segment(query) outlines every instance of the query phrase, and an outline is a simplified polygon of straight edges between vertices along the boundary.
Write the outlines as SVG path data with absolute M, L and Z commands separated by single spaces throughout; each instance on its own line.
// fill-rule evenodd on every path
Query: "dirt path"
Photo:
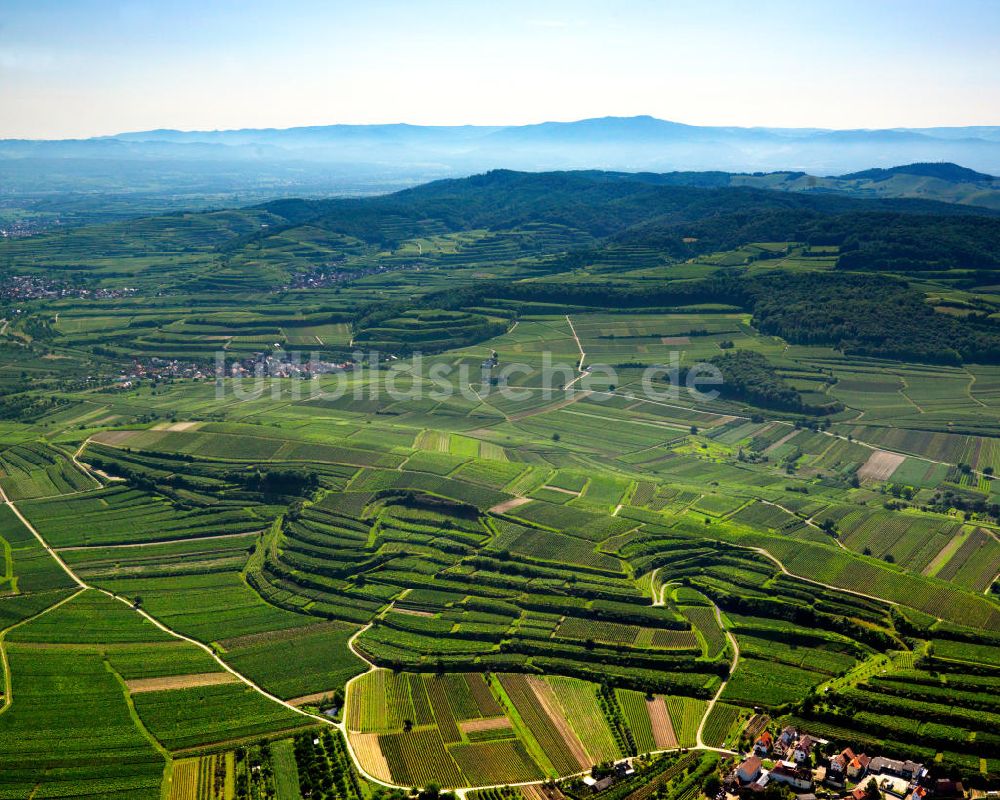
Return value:
M 974 396 L 974 388 L 977 381 L 977 376 L 966 369 L 966 373 L 969 375 L 970 379 L 969 383 L 966 388 L 966 395 L 975 403 L 976 403 L 982 407 L 988 407 L 988 405 Z
M 136 608 L 128 599 L 99 588 L 90 586 L 77 576 L 7 496 L 0 486 L 0 498 L 13 512 L 80 590 L 93 589 L 121 602 L 162 631 L 178 639 L 189 643 L 208 653 L 217 664 L 235 680 L 243 683 L 264 697 L 312 721 L 337 727 L 344 732 L 344 725 L 306 711 L 268 692 L 229 665 L 209 646 L 169 627 L 141 608 Z M 383 781 L 365 771 L 352 749 L 348 746 L 348 751 L 357 769 L 367 778 L 380 785 L 390 788 L 404 788 Z M 354 648 L 354 640 L 371 625 L 361 629 L 347 642 L 352 652 L 369 666 L 369 671 L 376 667 Z M 0 652 L 3 656 L 5 681 L 10 680 L 10 671 L 6 665 L 6 656 L 0 639 Z M 10 688 L 5 686 L 4 708 L 14 701 Z M 50 607 L 44 611 L 51 610 L 62 603 Z
M 56 609 L 80 595 L 85 590 L 81 588 L 70 595 L 40 611 L 0 631 L 0 664 L 2 664 L 4 685 L 0 714 L 4 713 L 12 703 L 12 675 L 9 665 L 5 645 L 7 633 L 44 615 Z
M 568 313 L 565 317 L 577 346 L 580 353 L 580 359 L 577 368 L 578 372 L 583 372 L 584 363 L 586 355 L 571 319 Z
M 756 552 L 766 557 L 778 566 L 782 573 L 789 576 L 830 590 L 849 594 L 869 600 L 894 606 L 899 606 L 898 602 L 825 583 L 793 573 L 787 569 L 779 559 L 764 548 L 752 547 L 741 545 L 734 545 L 736 546 Z
M 91 437 L 89 437 L 83 441 L 71 457 L 74 464 L 90 478 L 96 483 L 95 489 L 103 487 L 103 483 L 93 474 L 90 468 L 79 461 L 79 457 L 87 445 L 91 441 Z
M 697 730 L 696 738 L 697 748 L 725 753 L 732 752 L 721 748 L 710 747 L 704 744 L 703 733 L 708 718 L 712 710 L 727 686 L 729 678 L 728 676 L 722 683 L 714 696 L 708 703 Z M 713 603 L 714 612 L 720 628 L 724 631 L 733 649 L 733 658 L 730 668 L 729 677 L 734 674 L 738 666 L 740 655 L 739 645 L 736 639 L 723 623 L 720 609 Z

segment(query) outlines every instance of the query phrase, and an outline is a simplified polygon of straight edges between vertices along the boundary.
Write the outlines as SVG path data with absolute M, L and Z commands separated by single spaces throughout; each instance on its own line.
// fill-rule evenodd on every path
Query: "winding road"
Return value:
M 735 672 L 739 663 L 740 651 L 738 643 L 735 637 L 725 626 L 723 622 L 720 609 L 713 602 L 713 607 L 717 622 L 727 637 L 733 650 L 733 658 L 730 668 L 729 675 L 721 684 L 716 693 L 709 702 L 697 730 L 696 739 L 696 748 L 729 754 L 735 752 L 722 748 L 707 746 L 703 740 L 703 732 L 711 712 L 727 686 L 729 679 Z
M 346 727 L 343 722 L 338 723 L 326 717 L 310 713 L 270 693 L 222 660 L 211 647 L 168 626 L 141 608 L 135 606 L 125 598 L 98 587 L 91 586 L 81 579 L 63 560 L 0 487 L 0 500 L 8 507 L 77 586 L 77 591 L 72 595 L 50 606 L 33 616 L 3 630 L 0 634 L 0 660 L 4 667 L 5 689 L 1 714 L 13 703 L 12 681 L 4 645 L 6 632 L 51 611 L 81 594 L 84 590 L 92 589 L 121 602 L 165 633 L 199 648 L 211 656 L 220 667 L 241 682 L 261 695 L 293 712 L 316 722 L 335 727 L 344 732 L 348 752 L 355 767 L 362 776 L 375 783 L 390 788 L 407 788 L 386 782 L 367 773 L 358 760 L 346 735 Z M 356 650 L 353 645 L 355 639 L 368 628 L 370 624 L 351 637 L 349 644 L 351 651 L 369 665 L 370 671 L 376 667 Z

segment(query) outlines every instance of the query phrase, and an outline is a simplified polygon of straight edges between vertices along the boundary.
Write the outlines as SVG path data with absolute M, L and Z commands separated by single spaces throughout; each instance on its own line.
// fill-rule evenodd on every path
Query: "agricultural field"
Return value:
M 1000 298 L 930 267 L 909 283 L 849 266 L 836 247 L 798 241 L 703 242 L 671 228 L 657 243 L 629 222 L 615 238 L 585 214 L 587 191 L 569 201 L 553 186 L 537 196 L 566 206 L 556 220 L 536 220 L 510 187 L 511 218 L 501 218 L 479 193 L 459 211 L 432 185 L 386 213 L 317 217 L 294 201 L 251 209 L 171 215 L 0 242 L 0 259 L 36 276 L 55 274 L 112 292 L 0 304 L 0 572 L 0 796 L 290 800 L 326 796 L 373 800 L 377 788 L 528 786 L 476 792 L 482 800 L 558 800 L 589 796 L 577 778 L 611 762 L 633 758 L 637 774 L 617 783 L 608 798 L 694 800 L 709 773 L 738 746 L 750 717 L 792 721 L 898 758 L 919 758 L 987 785 L 1000 781 L 996 695 L 1000 557 L 1000 370 L 988 360 Z M 901 324 L 888 344 L 869 299 L 885 291 L 921 328 Z M 716 396 L 671 391 L 694 373 L 706 361 L 726 376 Z M 831 315 L 850 319 L 859 334 L 833 340 L 814 323 Z M 936 311 L 944 297 L 976 309 L 976 318 Z M 625 188 L 620 214 L 644 220 Z
M 595 765 L 631 754 L 691 746 L 706 703 L 690 698 L 656 696 L 648 701 L 642 693 L 624 690 L 607 694 L 596 684 L 565 677 L 542 678 L 513 673 L 492 674 L 485 679 L 478 673 L 450 673 L 443 676 L 375 670 L 352 682 L 348 693 L 346 719 L 350 738 L 373 777 L 404 783 L 426 778 L 429 767 L 449 776 L 455 786 L 514 783 L 573 774 Z M 433 765 L 414 761 L 416 751 L 431 754 Z

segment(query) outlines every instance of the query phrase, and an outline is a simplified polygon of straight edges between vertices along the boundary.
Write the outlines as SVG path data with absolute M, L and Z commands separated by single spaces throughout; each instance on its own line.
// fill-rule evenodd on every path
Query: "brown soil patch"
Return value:
M 661 343 L 665 345 L 685 345 L 690 344 L 690 337 L 686 336 L 678 336 L 672 337 L 666 336 L 668 337 L 661 337 Z
M 394 613 L 404 614 L 412 616 L 425 617 L 433 617 L 436 615 L 432 612 L 424 611 L 413 609 L 402 608 L 394 605 L 391 610 Z
M 591 766 L 591 761 L 582 743 L 563 714 L 552 687 L 539 676 L 528 676 L 527 680 L 542 709 L 552 722 L 566 744 L 569 751 L 582 770 Z
M 529 784 L 518 788 L 525 800 L 566 800 L 566 795 L 555 785 Z
M 575 497 L 579 497 L 581 493 L 580 492 L 567 489 L 546 484 L 541 487 L 541 488 L 552 491 L 566 494 L 571 495 Z
M 199 427 L 202 423 L 198 421 L 186 421 L 184 422 L 179 422 L 169 425 L 165 430 L 174 432 L 191 430 Z
M 370 775 L 383 781 L 392 782 L 393 779 L 384 755 L 381 750 L 378 738 L 378 734 L 350 732 L 348 738 L 351 748 L 364 771 Z
M 865 480 L 886 481 L 892 474 L 905 459 L 902 455 L 885 451 L 875 450 L 858 472 L 858 478 Z
M 507 716 L 468 720 L 459 723 L 459 727 L 463 733 L 511 728 L 512 724 Z
M 133 694 L 143 692 L 181 689 L 224 684 L 238 682 L 239 678 L 228 672 L 223 671 L 210 673 L 200 673 L 130 680 L 125 682 L 129 691 Z
M 333 695 L 334 691 L 333 689 L 322 692 L 317 692 L 287 700 L 288 703 L 295 706 L 310 705 L 314 704 Z
M 660 750 L 674 748 L 678 745 L 667 706 L 662 696 L 657 696 L 652 700 L 647 700 L 647 706 L 656 748 Z
M 489 509 L 489 513 L 501 514 L 531 502 L 531 498 L 521 497 L 517 497 L 500 503 Z

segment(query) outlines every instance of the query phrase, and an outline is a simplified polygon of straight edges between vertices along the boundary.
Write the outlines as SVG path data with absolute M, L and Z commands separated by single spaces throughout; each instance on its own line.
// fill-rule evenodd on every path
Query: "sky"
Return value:
M 193 130 L 356 123 L 507 124 L 645 114 L 690 124 L 846 128 L 1000 125 L 1000 1 L 988 0 L 621 0 L 617 2 L 522 0 L 349 0 L 0 0 L 0 138 L 72 138 L 158 128 Z

